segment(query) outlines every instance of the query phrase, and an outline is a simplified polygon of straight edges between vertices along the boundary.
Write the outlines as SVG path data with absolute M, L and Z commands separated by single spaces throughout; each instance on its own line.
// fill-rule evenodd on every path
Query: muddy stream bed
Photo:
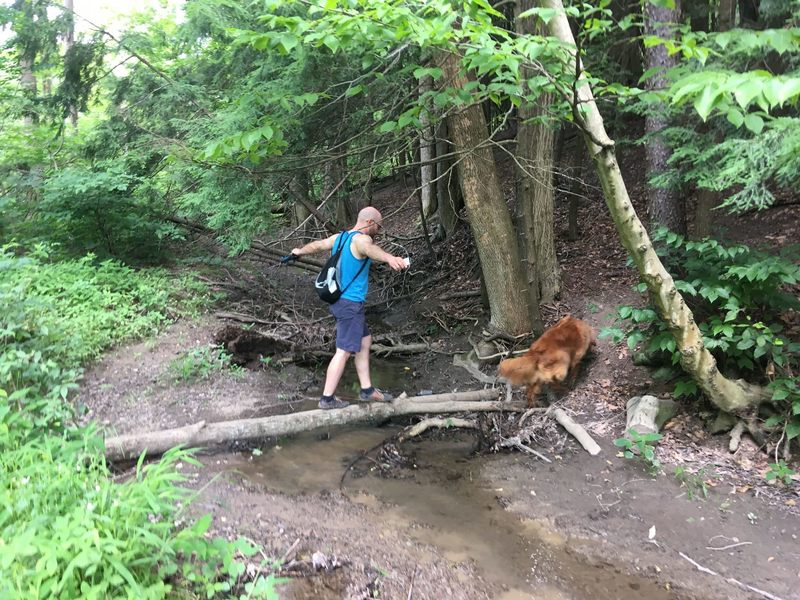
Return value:
M 474 442 L 470 435 L 454 434 L 443 439 L 412 442 L 413 464 L 390 477 L 375 476 L 368 472 L 358 477 L 346 476 L 341 490 L 355 503 L 380 512 L 383 528 L 403 531 L 420 544 L 435 547 L 450 564 L 472 562 L 481 578 L 499 591 L 494 597 L 505 600 L 537 598 L 550 600 L 595 598 L 638 599 L 643 597 L 657 599 L 675 597 L 648 580 L 627 575 L 609 566 L 590 567 L 572 553 L 565 538 L 535 519 L 521 519 L 506 510 L 498 501 L 498 493 L 522 493 L 490 486 L 480 475 L 483 469 L 491 469 L 492 457 L 473 456 Z M 343 472 L 361 452 L 378 444 L 397 430 L 393 426 L 375 429 L 357 428 L 338 429 L 327 434 L 307 433 L 267 449 L 259 457 L 246 454 L 229 455 L 226 467 L 268 491 L 291 495 L 312 495 L 339 489 Z M 317 589 L 305 596 L 303 582 L 288 587 L 292 598 L 319 598 Z M 426 560 L 421 552 L 419 561 Z

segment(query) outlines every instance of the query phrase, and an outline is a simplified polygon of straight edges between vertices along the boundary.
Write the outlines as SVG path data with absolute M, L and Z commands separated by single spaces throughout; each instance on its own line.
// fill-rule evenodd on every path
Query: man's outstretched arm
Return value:
M 301 247 L 292 249 L 291 254 L 297 256 L 301 256 L 311 254 L 315 254 L 324 251 L 332 249 L 336 238 L 338 234 L 336 234 L 324 239 L 311 242 Z

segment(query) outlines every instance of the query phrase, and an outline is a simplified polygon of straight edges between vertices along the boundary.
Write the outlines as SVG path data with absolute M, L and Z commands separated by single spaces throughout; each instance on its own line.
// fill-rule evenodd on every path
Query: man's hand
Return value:
M 299 258 L 299 254 L 294 251 L 298 249 L 293 249 L 290 254 L 284 256 L 279 260 L 283 264 L 287 264 L 292 261 L 296 260 Z
M 393 271 L 400 271 L 409 268 L 405 258 L 396 256 L 391 256 L 385 261 Z

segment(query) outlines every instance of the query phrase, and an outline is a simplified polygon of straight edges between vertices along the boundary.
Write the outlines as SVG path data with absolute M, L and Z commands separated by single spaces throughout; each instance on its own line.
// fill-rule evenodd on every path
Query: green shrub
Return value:
M 185 510 L 194 493 L 180 486 L 185 481 L 178 468 L 179 461 L 196 465 L 189 451 L 178 449 L 170 451 L 160 461 L 146 465 L 140 459 L 133 477 L 123 483 L 115 483 L 106 465 L 102 440 L 91 428 L 72 428 L 68 394 L 76 385 L 81 365 L 114 343 L 153 332 L 190 304 L 176 296 L 182 288 L 161 271 L 137 272 L 111 260 L 95 265 L 91 258 L 48 263 L 48 248 L 40 247 L 27 257 L 16 256 L 9 247 L 0 248 L 0 598 L 164 598 L 182 588 L 208 597 L 246 592 L 251 597 L 276 597 L 274 576 L 262 577 L 241 586 L 244 565 L 236 557 L 252 555 L 258 550 L 244 539 L 233 542 L 207 537 L 210 516 L 185 525 Z
M 653 236 L 654 244 L 667 269 L 674 277 L 676 286 L 691 309 L 707 348 L 714 356 L 722 372 L 731 377 L 742 377 L 769 386 L 779 413 L 767 426 L 785 422 L 789 438 L 800 435 L 800 396 L 798 389 L 797 367 L 800 357 L 800 344 L 783 335 L 782 314 L 791 309 L 800 310 L 800 300 L 787 289 L 800 281 L 800 267 L 788 257 L 794 247 L 777 256 L 754 250 L 744 245 L 724 246 L 715 240 L 690 241 L 665 229 L 659 229 Z M 670 364 L 676 377 L 675 396 L 698 394 L 697 385 L 679 370 L 680 355 L 672 334 L 654 309 L 623 306 L 618 309 L 617 325 L 603 329 L 600 336 L 626 339 L 631 350 L 640 346 L 651 361 Z M 637 289 L 646 291 L 641 283 Z

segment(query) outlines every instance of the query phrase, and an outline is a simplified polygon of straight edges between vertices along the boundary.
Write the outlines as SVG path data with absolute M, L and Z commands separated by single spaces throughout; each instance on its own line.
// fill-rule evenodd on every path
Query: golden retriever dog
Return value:
M 498 368 L 499 375 L 514 385 L 526 385 L 528 407 L 534 406 L 535 398 L 543 386 L 551 384 L 558 386 L 570 375 L 570 385 L 574 384 L 578 371 L 578 365 L 585 355 L 595 342 L 596 338 L 594 330 L 584 321 L 567 315 L 533 342 L 526 354 L 522 356 L 501 361 Z

